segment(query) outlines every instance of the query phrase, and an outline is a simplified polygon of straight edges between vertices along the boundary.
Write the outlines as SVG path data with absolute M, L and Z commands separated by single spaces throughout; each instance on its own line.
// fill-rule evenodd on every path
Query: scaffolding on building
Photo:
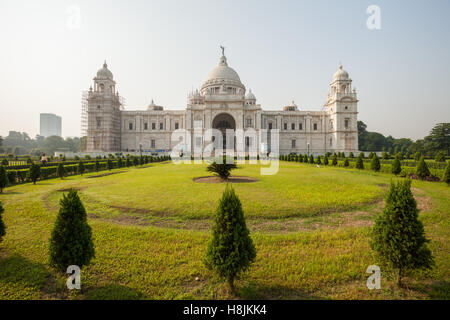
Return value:
M 88 112 L 87 114 L 88 108 L 88 91 L 84 91 L 82 92 L 81 111 L 81 131 L 80 129 L 81 136 L 81 140 L 80 151 L 86 151 L 87 145 L 88 125 Z
M 95 149 L 113 148 L 118 151 L 120 151 L 120 138 L 121 132 L 120 111 L 124 110 L 126 102 L 126 99 L 118 94 L 118 93 L 109 97 L 113 101 L 112 103 L 119 107 L 118 110 L 109 114 L 109 121 L 105 122 L 108 127 L 102 127 L 101 132 L 97 132 L 99 128 L 96 128 L 96 118 L 94 117 L 89 118 L 88 110 L 89 108 L 89 101 L 90 91 L 82 91 L 81 112 L 81 136 L 82 142 L 81 151 L 85 151 Z M 99 138 L 96 144 L 93 140 L 89 141 L 89 137 L 94 137 Z

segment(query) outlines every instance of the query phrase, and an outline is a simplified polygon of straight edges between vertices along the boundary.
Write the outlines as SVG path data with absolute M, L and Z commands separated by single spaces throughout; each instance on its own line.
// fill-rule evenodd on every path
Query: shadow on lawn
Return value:
M 0 282 L 7 283 L 22 284 L 23 286 L 40 287 L 45 283 L 50 273 L 42 264 L 33 262 L 17 254 L 9 255 L 3 251 L 0 255 Z
M 23 194 L 22 192 L 10 191 L 4 190 L 1 194 L 0 192 L 0 196 L 3 195 L 10 195 Z
M 440 280 L 438 281 L 433 281 L 432 283 L 426 284 L 420 282 L 410 285 L 409 289 L 426 295 L 429 299 L 446 300 L 450 300 L 450 281 Z
M 125 286 L 113 284 L 108 285 L 90 288 L 83 295 L 82 299 L 89 300 L 132 300 L 147 299 L 148 297 L 143 293 L 135 289 Z
M 14 254 L 9 256 L 5 255 L 5 251 L 0 254 L 0 283 L 10 284 L 14 287 L 18 286 L 23 288 L 36 289 L 37 299 L 64 299 L 68 297 L 65 279 L 57 279 L 43 264 L 33 262 L 17 254 Z M 21 299 L 22 297 L 16 297 Z
M 285 286 L 277 285 L 267 286 L 259 284 L 255 282 L 249 282 L 248 284 L 240 287 L 235 295 L 238 299 L 252 300 L 256 299 L 257 300 L 261 299 L 262 300 L 323 300 L 328 298 L 312 295 L 303 291 L 298 289 Z
M 450 300 L 450 281 L 440 281 L 433 283 L 431 286 L 431 290 L 428 295 L 432 299 L 437 299 Z

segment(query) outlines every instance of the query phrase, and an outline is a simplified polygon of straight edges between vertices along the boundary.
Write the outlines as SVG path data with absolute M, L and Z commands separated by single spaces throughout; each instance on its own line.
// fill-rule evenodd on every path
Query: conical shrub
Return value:
M 385 201 L 385 207 L 383 211 L 377 218 L 372 231 L 371 247 L 376 251 L 382 262 L 392 268 L 397 270 L 398 280 L 398 284 L 401 285 L 401 280 L 407 270 L 416 269 L 425 269 L 429 268 L 434 264 L 431 252 L 427 246 L 428 239 L 426 239 L 423 225 L 418 218 L 418 213 L 417 204 L 410 189 L 411 185 L 411 179 L 392 183 Z
M 233 188 L 227 184 L 215 213 L 214 222 L 212 228 L 212 236 L 207 249 L 205 261 L 205 265 L 211 270 L 215 271 L 221 278 L 226 279 L 232 291 L 234 290 L 234 281 L 237 276 L 249 268 L 256 256 L 256 251 L 248 229 L 247 229 L 241 202 L 235 193 Z
M 78 195 L 76 190 L 72 189 L 60 200 L 60 209 L 51 235 L 50 244 L 50 263 L 64 273 L 69 265 L 76 265 L 81 268 L 89 264 L 91 260 L 95 255 L 91 229 L 87 222 L 87 218 L 86 211 Z

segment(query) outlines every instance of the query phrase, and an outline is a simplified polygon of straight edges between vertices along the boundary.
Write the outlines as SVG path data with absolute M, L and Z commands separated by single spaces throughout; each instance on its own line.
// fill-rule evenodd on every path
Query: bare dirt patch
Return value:
M 420 211 L 430 211 L 433 207 L 431 198 L 430 197 L 426 195 L 424 191 L 417 188 L 411 188 L 412 192 L 417 203 L 417 206 Z
M 108 205 L 108 207 L 127 213 L 133 213 L 145 215 L 155 216 L 159 216 L 161 217 L 173 215 L 173 214 L 167 211 L 158 211 L 142 208 L 134 208 L 119 206 L 112 205 Z
M 70 188 L 66 188 L 55 190 L 58 192 L 68 192 L 73 189 L 73 190 L 80 191 L 83 189 L 79 187 L 72 187 Z
M 215 176 L 207 176 L 203 177 L 197 177 L 193 179 L 194 182 L 201 183 L 251 183 L 256 182 L 259 180 L 257 179 L 252 177 L 240 176 L 230 176 L 227 180 L 223 180 L 219 177 Z
M 320 230 L 334 230 L 342 228 L 355 227 L 359 228 L 372 226 L 374 222 L 375 213 L 380 210 L 378 203 L 377 206 L 367 211 L 355 211 L 335 213 L 331 215 L 308 218 L 291 218 L 280 220 L 273 220 L 269 219 L 253 220 L 251 219 L 247 220 L 247 225 L 251 232 L 256 232 L 281 233 L 300 232 Z
M 118 171 L 116 172 L 110 172 L 97 175 L 91 176 L 86 177 L 88 178 L 97 178 L 111 175 L 125 172 L 127 171 Z

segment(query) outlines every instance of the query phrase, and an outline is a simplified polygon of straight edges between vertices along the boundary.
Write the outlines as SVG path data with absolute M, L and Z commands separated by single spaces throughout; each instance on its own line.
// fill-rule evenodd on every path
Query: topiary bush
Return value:
M 435 157 L 435 161 L 438 162 L 445 162 L 446 160 L 445 161 L 445 156 L 444 152 L 441 151 L 437 153 Z
M 107 163 L 107 169 L 110 171 L 113 167 L 113 163 L 111 159 L 112 158 L 108 158 Z
M 360 154 L 357 158 L 356 160 L 355 167 L 356 168 L 361 170 L 364 169 L 364 164 L 362 155 Z
M 309 158 L 309 162 L 310 164 L 314 164 L 314 156 L 311 154 Z
M 34 183 L 32 184 L 36 184 L 37 179 L 40 177 L 40 172 L 41 170 L 40 165 L 33 163 L 32 163 L 29 169 L 29 174 L 30 180 Z
M 96 159 L 94 169 L 95 167 L 95 171 L 98 172 L 100 169 L 100 164 L 98 160 L 99 159 Z
M 347 158 L 345 158 L 344 163 L 344 167 L 349 167 L 349 159 Z
M 85 171 L 85 167 L 83 161 L 79 161 L 78 166 L 78 172 L 80 175 L 84 175 L 83 174 Z
M 8 179 L 6 170 L 3 165 L 0 165 L 0 193 L 2 193 L 4 188 L 6 188 L 8 184 Z
M 321 158 L 319 155 L 317 158 L 317 164 L 320 165 L 322 164 L 321 159 Z
M 216 272 L 219 276 L 227 281 L 232 292 L 234 291 L 234 281 L 237 276 L 248 269 L 256 257 L 256 251 L 248 229 L 247 229 L 241 202 L 235 193 L 233 188 L 227 184 L 215 213 L 212 229 L 212 237 L 208 245 L 206 255 L 204 262 L 207 268 Z
M 324 165 L 328 165 L 329 163 L 328 157 L 329 156 L 325 155 L 324 160 Z
M 375 171 L 376 172 L 380 171 L 380 167 L 381 167 L 379 158 L 378 157 L 376 154 L 374 154 L 371 161 L 371 170 Z
M 415 161 L 419 161 L 421 157 L 422 157 L 421 152 L 416 152 L 414 155 L 414 159 Z
M 447 166 L 446 167 L 443 175 L 441 181 L 447 183 L 447 185 L 450 185 L 450 162 L 447 162 Z
M 402 170 L 401 163 L 398 157 L 396 156 L 392 163 L 391 168 L 391 170 L 392 174 L 396 175 L 400 174 Z
M 377 218 L 371 234 L 371 248 L 376 251 L 383 263 L 396 270 L 398 278 L 397 282 L 400 287 L 402 283 L 401 280 L 407 270 L 416 269 L 426 269 L 431 268 L 434 263 L 433 258 L 429 249 L 426 244 L 430 241 L 425 238 L 424 228 L 418 217 L 418 213 L 417 204 L 410 189 L 411 185 L 411 179 L 396 182 L 392 182 L 387 196 L 384 210 Z
M 1 202 L 0 203 L 0 242 L 1 242 L 3 237 L 5 236 L 6 232 L 6 227 L 3 221 L 3 215 L 4 209 Z
M 76 265 L 82 267 L 89 264 L 91 260 L 95 255 L 91 229 L 87 222 L 87 218 L 86 211 L 75 189 L 71 189 L 66 196 L 65 193 L 60 202 L 60 209 L 51 235 L 50 244 L 50 264 L 64 273 L 69 265 Z
M 63 164 L 61 163 L 60 162 L 57 169 L 57 173 L 58 177 L 61 177 L 59 178 L 63 179 L 65 175 L 65 169 Z
M 416 168 L 416 175 L 422 180 L 430 176 L 430 172 L 426 162 L 425 161 L 423 156 L 422 156 L 419 161 L 418 165 Z
M 17 175 L 16 170 L 8 170 L 6 173 L 9 184 L 12 185 L 16 183 L 16 181 Z
M 335 166 L 339 163 L 338 162 L 337 156 L 335 153 L 332 158 L 332 165 Z

